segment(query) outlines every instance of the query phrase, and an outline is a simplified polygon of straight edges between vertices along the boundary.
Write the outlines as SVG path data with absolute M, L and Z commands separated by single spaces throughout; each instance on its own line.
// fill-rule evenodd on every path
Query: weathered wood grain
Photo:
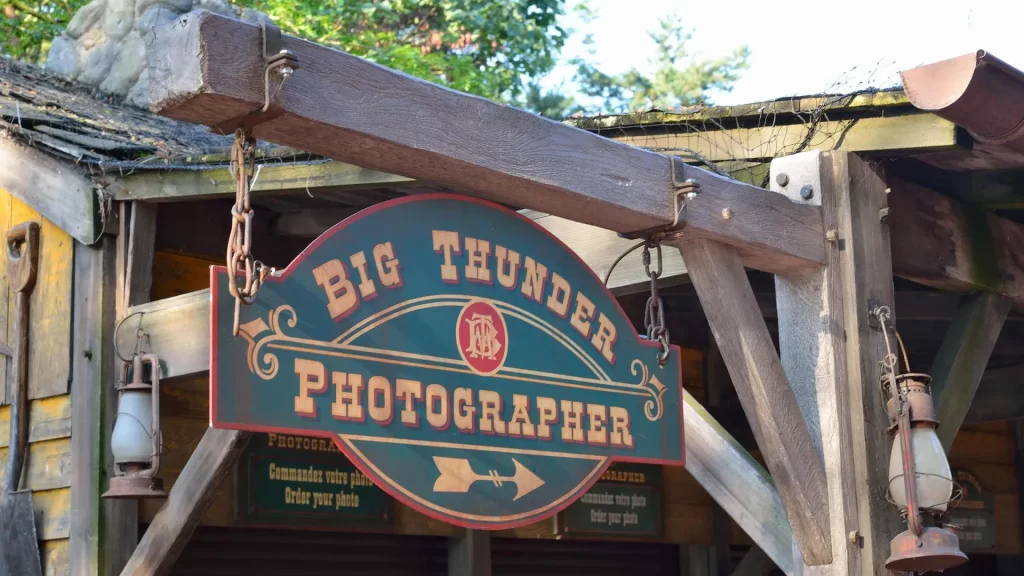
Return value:
M 481 530 L 466 530 L 460 535 L 449 538 L 448 571 L 448 576 L 491 576 L 491 532 Z
M 66 353 L 71 347 L 71 313 L 73 240 L 67 233 L 28 205 L 13 197 L 10 202 L 9 227 L 31 220 L 40 224 L 40 250 L 36 284 L 30 296 L 28 377 L 29 399 L 36 399 L 68 394 L 70 378 L 70 361 Z M 13 318 L 15 298 L 7 294 L 7 316 Z M 14 322 L 7 325 L 7 343 L 14 340 Z M 9 292 L 9 287 L 5 281 L 0 290 Z M 0 232 L 6 234 L 6 228 Z
M 621 144 L 557 122 L 413 78 L 341 52 L 287 36 L 282 43 L 303 63 L 284 88 L 285 113 L 254 128 L 256 137 L 364 167 L 410 177 L 483 198 L 557 215 L 619 232 L 631 232 L 669 225 L 674 220 L 670 160 L 664 156 Z M 174 25 L 160 29 L 148 50 L 152 107 L 162 115 L 213 126 L 262 107 L 264 97 L 259 28 L 242 22 L 202 12 L 184 16 Z M 813 266 L 823 259 L 819 209 L 799 206 L 751 186 L 680 164 L 676 179 L 694 178 L 703 192 L 679 217 L 689 234 L 704 235 L 742 247 L 752 266 L 774 271 L 795 266 Z M 727 205 L 736 215 L 726 224 L 719 215 Z
M 1010 301 L 1004 297 L 992 294 L 982 294 L 975 296 L 965 297 L 956 313 L 933 363 L 930 373 L 933 378 L 931 387 L 937 418 L 940 424 L 936 432 L 947 453 L 951 447 L 955 436 L 966 416 L 981 382 L 990 357 L 1009 311 Z
M 888 418 L 878 387 L 879 360 L 886 353 L 881 332 L 871 327 L 869 314 L 879 305 L 894 306 L 893 265 L 890 256 L 890 230 L 902 228 L 898 220 L 881 218 L 887 199 L 885 182 L 877 167 L 854 155 L 833 153 L 830 178 L 838 216 L 837 241 L 843 293 L 846 361 L 853 454 L 861 544 L 861 565 L 864 573 L 889 574 L 883 566 L 889 554 L 889 539 L 905 529 L 898 515 L 886 501 L 888 463 L 892 440 L 887 434 Z M 898 324 L 899 309 L 893 311 Z
M 70 439 L 65 438 L 28 444 L 27 457 L 22 474 L 22 488 L 34 491 L 50 490 L 71 487 L 71 444 Z M 8 448 L 1 448 L 0 453 L 0 461 L 6 461 Z M 5 474 L 0 471 L 0 481 L 4 480 Z
M 35 515 L 38 539 L 43 541 L 68 538 L 70 533 L 70 488 L 65 488 L 33 492 L 33 508 Z
M 253 195 L 288 192 L 317 193 L 326 190 L 373 188 L 385 186 L 391 188 L 415 183 L 413 179 L 368 169 L 340 162 L 325 162 L 316 164 L 279 164 L 269 163 L 261 168 L 255 187 L 251 191 Z M 110 188 L 116 200 L 141 200 L 160 201 L 191 200 L 235 195 L 235 181 L 228 168 L 217 168 L 212 170 L 158 171 L 140 171 L 117 180 Z
M 40 152 L 19 144 L 5 136 L 0 138 L 0 187 L 30 206 L 80 242 L 91 244 L 97 240 L 98 224 L 96 216 L 97 210 L 93 183 L 69 164 L 60 162 Z
M 151 523 L 122 572 L 122 576 L 166 576 L 170 572 L 215 494 L 215 488 L 234 466 L 249 440 L 249 433 L 230 430 L 210 429 L 205 434 L 169 493 L 168 501 Z
M 710 161 L 723 161 L 773 159 L 793 154 L 799 150 L 808 151 L 818 150 L 825 151 L 842 150 L 851 152 L 884 153 L 957 149 L 955 124 L 933 114 L 916 114 L 837 120 L 825 120 L 820 123 L 774 124 L 749 128 L 717 129 L 670 133 L 657 133 L 618 136 L 614 139 L 641 147 L 693 151 Z
M 1024 305 L 1024 256 L 1018 248 L 1024 244 L 1024 225 L 1006 219 L 962 203 L 927 188 L 901 179 L 890 177 L 886 180 L 891 190 L 888 201 L 891 209 L 891 241 L 893 269 L 897 275 L 934 288 L 958 292 L 984 291 L 1006 296 L 1018 308 Z
M 829 242 L 825 267 L 795 275 L 777 275 L 775 280 L 781 362 L 811 433 L 811 439 L 823 459 L 827 484 L 832 556 L 827 574 L 861 574 L 860 548 L 849 544 L 848 534 L 860 529 L 852 445 L 852 429 L 846 354 L 844 306 L 839 246 Z M 838 197 L 849 192 L 835 189 L 848 183 L 845 154 L 814 151 L 774 160 L 771 166 L 772 191 L 785 195 L 794 201 L 804 201 L 822 206 L 825 229 L 837 229 L 839 217 Z M 810 200 L 802 200 L 799 190 L 810 185 L 815 192 Z M 778 184 L 780 174 L 788 175 L 788 185 L 784 187 Z
M 71 398 L 68 394 L 34 401 L 29 403 L 29 428 L 28 443 L 71 437 Z M 0 447 L 7 447 L 9 443 L 9 406 L 0 407 Z
M 135 316 L 125 322 L 117 336 L 120 350 L 132 350 L 135 344 L 136 328 L 140 328 L 148 335 L 151 349 L 159 351 L 164 378 L 171 378 L 199 373 L 209 369 L 209 331 L 210 293 L 208 289 L 175 297 L 130 307 L 126 314 Z
M 96 575 L 102 568 L 101 560 L 100 527 L 103 508 L 99 496 L 106 488 L 102 483 L 104 467 L 110 459 L 104 459 L 104 452 L 109 452 L 109 446 L 102 446 L 105 438 L 102 415 L 104 398 L 112 392 L 112 371 L 113 349 L 105 343 L 113 331 L 114 311 L 115 250 L 111 239 L 103 239 L 98 247 L 89 247 L 76 242 L 73 250 L 76 287 L 74 298 L 74 339 L 71 358 L 73 378 L 71 460 L 73 479 L 70 498 L 71 520 L 67 557 L 70 573 L 76 576 Z
M 125 300 L 123 306 L 126 308 L 149 301 L 153 281 L 152 277 L 158 205 L 152 203 L 140 202 L 133 202 L 131 209 L 131 217 L 128 229 L 129 233 L 125 263 Z
M 746 415 L 785 507 L 794 537 L 808 565 L 822 565 L 832 562 L 832 554 L 825 469 L 785 374 L 738 254 L 730 247 L 705 240 L 693 240 L 680 243 L 679 247 Z
M 684 389 L 684 421 L 686 444 L 686 469 L 711 496 L 768 555 L 788 575 L 794 574 L 793 554 L 793 534 L 780 498 L 767 472 L 710 415 L 688 392 Z
M 41 552 L 42 568 L 44 576 L 70 576 L 69 561 L 69 539 L 60 539 L 43 542 L 41 546 Z
M 1015 420 L 1024 419 L 1024 365 L 1017 365 L 1004 368 L 986 371 L 964 419 L 964 424 L 974 424 L 1007 420 Z

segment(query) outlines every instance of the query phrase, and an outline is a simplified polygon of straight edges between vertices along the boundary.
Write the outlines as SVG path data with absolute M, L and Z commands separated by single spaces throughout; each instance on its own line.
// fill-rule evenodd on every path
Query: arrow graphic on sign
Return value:
M 434 456 L 433 458 L 440 475 L 435 482 L 433 492 L 442 492 L 463 493 L 467 492 L 472 484 L 481 480 L 491 481 L 495 486 L 501 486 L 505 482 L 510 482 L 516 484 L 517 492 L 513 500 L 517 500 L 543 485 L 544 481 L 516 460 L 512 459 L 515 469 L 513 476 L 499 476 L 496 470 L 491 470 L 486 474 L 481 475 L 474 472 L 469 461 L 465 459 Z

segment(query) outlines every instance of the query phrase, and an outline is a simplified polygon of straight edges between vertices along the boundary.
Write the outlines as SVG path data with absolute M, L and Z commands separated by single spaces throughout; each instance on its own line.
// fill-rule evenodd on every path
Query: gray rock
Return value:
M 149 83 L 148 70 L 144 68 L 136 83 L 127 94 L 126 102 L 140 108 L 149 108 Z
M 100 90 L 111 94 L 126 95 L 134 87 L 146 65 L 146 44 L 138 31 L 132 31 L 121 43 L 118 48 L 118 53 L 110 70 L 99 86 Z
M 69 78 L 73 78 L 77 76 L 81 70 L 79 62 L 77 50 L 74 41 L 65 35 L 61 35 L 53 39 L 48 55 L 45 67 L 47 71 L 62 76 Z
M 272 24 L 273 22 L 271 18 L 266 14 L 262 12 L 248 8 L 242 8 L 241 10 L 240 19 L 246 22 L 257 24 L 264 23 Z
M 106 9 L 104 15 L 103 31 L 108 40 L 116 42 L 121 40 L 132 30 L 135 18 L 135 0 L 106 0 Z
M 79 9 L 65 28 L 65 34 L 71 38 L 76 39 L 102 19 L 106 5 L 106 0 L 94 0 L 80 9 Z
M 118 53 L 118 45 L 112 42 L 100 44 L 83 55 L 82 70 L 77 79 L 80 83 L 95 86 L 102 82 L 110 70 Z
M 154 6 L 163 6 L 181 13 L 187 12 L 193 9 L 193 0 L 135 0 L 135 14 L 138 15 L 144 14 L 148 9 Z
M 158 6 L 152 6 L 136 19 L 135 29 L 142 33 L 143 35 L 156 28 L 174 21 L 180 14 L 180 13 L 165 6 L 156 5 Z
M 236 9 L 231 4 L 225 0 L 194 0 L 193 9 L 196 10 L 204 9 L 214 13 L 234 18 L 238 16 Z

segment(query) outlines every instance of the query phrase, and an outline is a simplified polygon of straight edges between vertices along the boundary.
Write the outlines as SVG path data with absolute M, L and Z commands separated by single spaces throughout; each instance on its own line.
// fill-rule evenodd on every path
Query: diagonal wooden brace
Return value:
M 680 243 L 679 247 L 744 410 L 786 510 L 796 543 L 808 565 L 823 565 L 832 562 L 826 479 L 822 458 L 814 446 L 808 428 L 787 378 L 743 267 L 743 261 L 734 248 L 706 240 L 691 240 Z

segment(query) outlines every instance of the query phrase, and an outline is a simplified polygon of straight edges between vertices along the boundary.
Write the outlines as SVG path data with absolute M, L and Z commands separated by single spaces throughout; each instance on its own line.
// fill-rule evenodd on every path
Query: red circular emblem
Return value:
M 473 372 L 483 375 L 492 375 L 501 368 L 507 356 L 508 346 L 507 328 L 503 317 L 497 308 L 488 302 L 480 300 L 473 300 L 466 305 L 459 314 L 456 331 L 457 345 L 462 358 Z

